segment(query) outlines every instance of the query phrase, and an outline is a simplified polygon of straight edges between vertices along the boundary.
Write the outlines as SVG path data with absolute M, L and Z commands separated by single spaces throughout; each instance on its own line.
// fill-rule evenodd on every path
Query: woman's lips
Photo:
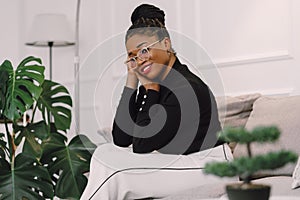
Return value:
M 141 72 L 144 74 L 148 74 L 151 70 L 151 68 L 152 64 L 150 64 L 146 66 L 141 69 Z

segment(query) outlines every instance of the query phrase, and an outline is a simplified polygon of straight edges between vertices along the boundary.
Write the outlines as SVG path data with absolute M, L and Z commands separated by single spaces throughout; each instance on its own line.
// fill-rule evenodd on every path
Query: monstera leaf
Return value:
M 67 146 L 66 143 L 66 137 L 58 133 L 51 133 L 51 135 L 45 143 L 43 147 L 44 151 L 41 160 L 41 162 L 48 165 L 48 171 L 52 175 L 52 179 L 56 182 L 55 189 L 55 193 L 58 197 L 67 199 L 72 198 L 79 199 L 87 183 L 87 179 L 84 175 L 85 172 L 89 171 L 89 164 L 91 156 L 96 147 L 86 136 L 82 135 L 78 135 L 73 138 Z M 58 174 L 59 178 L 55 178 L 55 174 Z
M 42 86 L 43 90 L 43 91 L 37 103 L 39 109 L 42 113 L 44 120 L 46 120 L 49 125 L 53 116 L 55 126 L 57 130 L 60 130 L 65 131 L 70 128 L 71 120 L 71 111 L 70 107 L 72 106 L 72 100 L 67 89 L 63 86 L 57 83 L 47 80 L 45 80 Z
M 6 91 L 5 100 L 5 106 L 3 114 L 9 119 L 14 121 L 20 118 L 23 113 L 31 107 L 34 102 L 34 100 L 38 99 L 43 89 L 39 86 L 44 82 L 44 68 L 45 67 L 41 66 L 42 62 L 39 58 L 31 57 L 27 57 L 20 63 L 16 70 L 14 70 L 12 65 L 10 61 L 6 60 L 1 64 L 1 70 L 5 70 L 8 74 L 7 86 Z M 32 65 L 31 62 L 35 62 Z M 25 90 L 21 88 L 27 88 Z M 0 101 L 3 102 L 3 100 Z
M 15 145 L 19 145 L 23 138 L 25 138 L 25 141 L 23 147 L 23 152 L 36 157 L 38 159 L 41 157 L 42 149 L 41 143 L 49 137 L 49 131 L 48 127 L 44 121 L 42 121 L 35 123 L 31 123 L 29 124 L 25 127 L 14 124 L 14 131 L 16 135 L 15 141 Z
M 2 117 L 2 113 L 5 107 L 5 105 L 6 99 L 5 99 L 7 87 L 7 83 L 9 76 L 7 71 L 0 66 L 0 120 Z
M 5 156 L 9 151 L 6 145 L 5 137 L 3 133 L 0 133 L 0 159 L 3 158 L 5 159 L 6 156 Z
M 53 187 L 51 183 L 51 179 L 47 170 L 36 161 L 36 159 L 28 155 L 21 153 L 15 159 L 13 167 L 4 159 L 0 158 L 0 199 L 3 200 L 21 200 L 19 199 L 28 200 L 35 199 L 39 200 L 43 200 L 46 198 L 53 198 Z

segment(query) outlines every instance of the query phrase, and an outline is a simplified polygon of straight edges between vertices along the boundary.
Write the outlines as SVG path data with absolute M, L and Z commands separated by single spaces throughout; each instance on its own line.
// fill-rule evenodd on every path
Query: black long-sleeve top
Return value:
M 141 85 L 138 91 L 125 86 L 117 109 L 114 121 L 112 134 L 114 143 L 119 146 L 126 147 L 132 144 L 134 153 L 148 153 L 156 150 L 162 153 L 173 154 L 188 154 L 216 146 L 221 143 L 217 138 L 216 133 L 222 129 L 218 118 L 217 108 L 214 96 L 206 84 L 198 77 L 194 74 L 176 58 L 175 62 L 167 76 L 160 84 L 160 91 L 151 90 L 147 90 Z

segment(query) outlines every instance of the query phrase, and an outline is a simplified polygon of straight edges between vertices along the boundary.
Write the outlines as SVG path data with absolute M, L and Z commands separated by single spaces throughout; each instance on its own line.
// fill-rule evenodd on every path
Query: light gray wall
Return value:
M 191 64 L 200 70 L 200 74 L 212 88 L 217 95 L 235 95 L 247 93 L 258 92 L 265 94 L 278 94 L 293 95 L 300 94 L 300 81 L 298 77 L 300 73 L 300 2 L 296 0 L 226 0 L 191 0 L 187 1 L 177 0 L 147 0 L 166 11 L 166 24 L 170 31 L 174 33 L 173 44 L 182 60 L 189 63 L 188 54 L 189 50 L 185 50 L 187 40 L 196 44 L 204 49 L 212 61 L 216 64 L 216 68 L 204 66 L 201 58 Z M 100 127 L 109 126 L 112 120 L 116 103 L 120 93 L 126 72 L 123 63 L 125 50 L 123 36 L 130 23 L 130 15 L 133 9 L 143 1 L 135 0 L 125 1 L 81 0 L 80 37 L 81 75 L 81 119 L 83 131 L 93 133 Z M 8 58 L 16 64 L 27 55 L 35 55 L 42 58 L 47 68 L 48 64 L 48 49 L 25 46 L 28 30 L 32 22 L 34 15 L 42 13 L 65 13 L 74 31 L 76 0 L 42 0 L 10 1 L 0 0 L 0 22 L 1 26 L 0 49 L 0 62 Z M 73 63 L 74 47 L 65 47 L 53 49 L 53 79 L 66 85 L 73 95 L 74 76 Z

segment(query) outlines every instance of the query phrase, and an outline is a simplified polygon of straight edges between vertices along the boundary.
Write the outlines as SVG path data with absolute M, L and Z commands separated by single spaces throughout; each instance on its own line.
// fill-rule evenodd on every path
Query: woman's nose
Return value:
M 142 59 L 138 57 L 136 61 L 138 66 L 144 65 L 143 64 L 147 61 L 144 59 Z

